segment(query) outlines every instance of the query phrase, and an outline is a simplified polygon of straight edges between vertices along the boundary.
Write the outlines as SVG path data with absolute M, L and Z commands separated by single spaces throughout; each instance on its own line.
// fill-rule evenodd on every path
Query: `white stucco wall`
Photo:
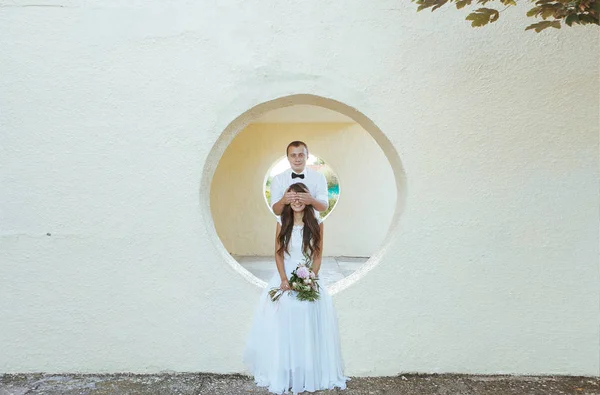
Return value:
M 260 289 L 234 269 L 217 242 L 210 214 L 207 183 L 234 131 L 220 135 L 236 117 L 258 104 L 290 94 L 313 94 L 338 100 L 368 116 L 384 133 L 376 135 L 406 191 L 385 244 L 353 285 L 338 287 L 335 297 L 347 374 L 384 375 L 402 372 L 440 372 L 599 375 L 598 116 L 598 32 L 596 27 L 565 28 L 537 34 L 523 31 L 525 6 L 505 12 L 499 22 L 484 29 L 471 29 L 460 12 L 451 9 L 417 14 L 409 1 L 279 2 L 256 1 L 194 2 L 48 1 L 46 6 L 3 0 L 0 12 L 0 372 L 132 372 L 181 371 L 240 372 L 242 348 Z
M 322 123 L 259 123 L 250 125 L 239 133 L 229 145 L 220 160 L 211 185 L 211 209 L 216 229 L 225 248 L 235 255 L 273 255 L 275 235 L 275 218 L 266 205 L 263 190 L 265 175 L 273 163 L 282 157 L 289 142 L 296 140 L 305 141 L 311 151 L 326 161 L 337 172 L 341 193 L 335 208 L 327 218 L 325 224 L 324 254 L 331 256 L 349 256 L 370 257 L 381 245 L 388 231 L 396 204 L 396 186 L 392 169 L 382 150 L 368 132 L 356 124 Z

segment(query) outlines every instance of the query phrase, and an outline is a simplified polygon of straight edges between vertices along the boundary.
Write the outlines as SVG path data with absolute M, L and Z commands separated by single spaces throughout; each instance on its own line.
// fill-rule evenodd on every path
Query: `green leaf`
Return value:
M 557 9 L 555 7 L 551 6 L 542 6 L 541 15 L 541 17 L 545 20 L 551 17 L 555 17 Z
M 580 23 L 579 18 L 580 17 L 576 14 L 570 14 L 565 18 L 565 22 L 568 26 L 572 26 L 574 24 L 572 23 L 578 24 Z
M 580 14 L 579 16 L 580 22 L 582 25 L 589 24 L 594 24 L 598 25 L 599 24 L 598 17 L 595 17 L 591 15 L 584 14 Z
M 538 23 L 527 26 L 525 30 L 529 30 L 533 29 L 538 33 L 547 28 L 552 27 L 558 29 L 562 28 L 561 27 L 560 21 L 556 20 L 552 21 L 542 21 Z
M 472 1 L 473 0 L 458 0 L 456 3 L 456 8 L 459 9 L 460 9 L 466 6 L 467 5 L 471 5 Z
M 437 4 L 432 8 L 432 11 L 434 11 L 439 8 L 446 4 L 449 1 L 447 0 L 438 0 Z
M 466 19 L 472 21 L 471 26 L 474 27 L 480 27 L 486 25 L 486 24 L 495 22 L 499 17 L 499 13 L 497 10 L 488 8 L 479 8 L 472 13 L 467 16 Z
M 432 8 L 432 12 L 433 11 L 447 3 L 450 0 L 418 0 L 417 3 L 419 6 L 416 11 L 420 11 L 424 9 L 431 8 Z
M 510 6 L 516 6 L 516 1 L 514 0 L 501 0 L 501 2 L 503 5 Z
M 537 7 L 532 8 L 525 14 L 529 17 L 537 16 L 541 11 L 541 7 L 537 6 Z

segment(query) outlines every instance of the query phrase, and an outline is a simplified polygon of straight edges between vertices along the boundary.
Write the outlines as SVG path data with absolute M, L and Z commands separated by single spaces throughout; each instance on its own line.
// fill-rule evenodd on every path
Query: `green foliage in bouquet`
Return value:
M 301 301 L 306 301 L 313 302 L 319 299 L 320 295 L 319 292 L 320 287 L 318 283 L 318 278 L 312 270 L 312 260 L 306 254 L 303 261 L 299 263 L 292 273 L 289 282 L 292 290 L 296 292 L 296 298 Z M 278 301 L 285 292 L 279 288 L 272 288 L 269 292 L 272 301 L 274 302 Z

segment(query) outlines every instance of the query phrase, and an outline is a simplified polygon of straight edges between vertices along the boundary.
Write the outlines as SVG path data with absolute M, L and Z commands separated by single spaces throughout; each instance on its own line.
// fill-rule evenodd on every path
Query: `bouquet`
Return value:
M 306 254 L 303 261 L 299 263 L 292 273 L 289 282 L 292 290 L 296 292 L 296 298 L 301 301 L 308 301 L 313 302 L 319 299 L 319 291 L 320 287 L 318 283 L 318 278 L 312 270 L 312 263 L 310 258 Z M 273 302 L 276 302 L 286 291 L 282 290 L 279 288 L 273 288 L 268 292 Z

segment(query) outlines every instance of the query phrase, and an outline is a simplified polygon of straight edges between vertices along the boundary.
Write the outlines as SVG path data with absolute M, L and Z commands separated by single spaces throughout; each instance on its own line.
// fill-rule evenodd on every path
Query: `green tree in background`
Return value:
M 595 0 L 525 0 L 530 2 L 532 7 L 527 13 L 527 17 L 534 17 L 542 20 L 528 26 L 524 29 L 539 32 L 549 27 L 560 29 L 563 21 L 567 26 L 592 24 L 599 25 L 600 3 Z M 417 11 L 428 9 L 435 10 L 448 4 L 454 4 L 458 10 L 468 6 L 476 5 L 481 6 L 467 15 L 466 20 L 471 21 L 472 27 L 480 27 L 498 21 L 500 13 L 512 6 L 516 6 L 516 0 L 410 0 L 418 5 Z M 503 9 L 485 7 L 489 4 L 498 5 Z
M 320 213 L 320 217 L 323 218 L 329 214 L 329 213 L 334 207 L 337 202 L 338 198 L 337 196 L 333 197 L 329 197 L 328 202 L 329 202 L 329 206 L 327 210 L 323 212 Z

